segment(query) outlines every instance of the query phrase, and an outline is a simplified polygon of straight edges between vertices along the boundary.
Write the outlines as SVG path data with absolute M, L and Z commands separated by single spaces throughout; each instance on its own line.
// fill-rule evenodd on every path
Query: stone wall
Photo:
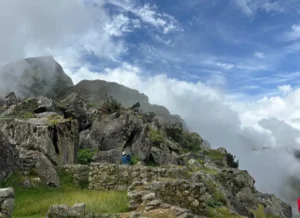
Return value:
M 89 188 L 99 190 L 127 190 L 128 186 L 130 186 L 132 182 L 137 181 L 151 181 L 156 180 L 161 177 L 182 178 L 187 178 L 187 170 L 183 167 L 175 166 L 171 166 L 164 168 L 159 168 L 143 166 L 138 165 L 130 166 L 123 165 L 105 164 L 94 164 L 90 166 L 89 179 Z
M 0 189 L 0 217 L 7 218 L 8 218 L 12 217 L 12 213 L 14 208 L 14 190 L 11 188 L 7 188 L 3 189 Z
M 150 192 L 155 193 L 156 198 L 160 199 L 164 202 L 173 205 L 179 206 L 190 210 L 196 214 L 200 214 L 206 211 L 206 203 L 209 197 L 212 197 L 207 194 L 207 189 L 203 183 L 194 183 L 188 180 L 176 180 L 168 182 L 155 182 L 148 187 Z
M 78 218 L 120 218 L 122 217 L 118 214 L 104 214 L 90 213 L 86 211 L 86 205 L 82 203 L 78 203 L 80 204 L 75 204 L 74 206 L 70 207 L 67 205 L 55 205 L 51 206 L 46 215 L 47 218 L 59 218 L 63 217 Z
M 74 183 L 78 185 L 83 185 L 88 184 L 89 175 L 90 167 L 86 165 L 83 165 L 77 164 L 75 165 L 66 165 L 61 167 L 61 169 L 65 169 L 64 170 L 72 175 Z
M 174 207 L 180 208 L 183 213 L 189 214 L 193 214 L 192 218 L 197 214 L 205 214 L 207 209 L 207 203 L 211 198 L 207 191 L 205 184 L 201 183 L 196 183 L 190 180 L 175 180 L 177 179 L 169 180 L 171 179 L 166 180 L 162 179 L 161 181 L 156 181 L 148 183 L 146 182 L 135 182 L 129 187 L 128 192 L 128 197 L 130 198 L 129 207 L 132 210 L 138 210 L 143 207 L 145 211 L 153 210 L 159 208 L 170 208 Z

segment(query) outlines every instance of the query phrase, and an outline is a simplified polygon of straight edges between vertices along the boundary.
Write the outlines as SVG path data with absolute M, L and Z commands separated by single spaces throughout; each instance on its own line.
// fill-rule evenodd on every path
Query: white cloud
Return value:
M 283 86 L 279 86 L 278 89 L 282 92 L 283 92 L 284 95 L 287 95 L 292 89 L 290 85 L 281 85 Z
M 285 12 L 291 10 L 295 10 L 298 4 L 297 0 L 288 0 L 284 1 L 280 0 L 233 0 L 233 1 L 242 11 L 244 13 L 249 16 L 252 16 L 256 14 L 259 10 L 262 10 L 266 12 Z
M 254 55 L 256 57 L 263 59 L 265 58 L 265 56 L 263 52 L 255 52 Z
M 169 32 L 181 31 L 183 30 L 180 26 L 178 22 L 174 17 L 169 15 L 165 13 L 160 13 L 155 5 L 145 4 L 141 6 L 136 4 L 135 2 L 130 0 L 124 1 L 108 0 L 109 3 L 116 6 L 120 7 L 123 11 L 130 12 L 140 19 L 140 21 L 144 23 L 152 26 L 166 34 L 171 33 Z
M 120 35 L 121 32 L 126 30 L 126 18 L 118 17 L 111 19 L 103 7 L 103 1 L 98 1 L 98 6 L 88 5 L 84 4 L 82 0 L 66 1 L 55 0 L 50 2 L 46 1 L 33 0 L 25 3 L 17 0 L 0 1 L 0 11 L 1 15 L 0 24 L 0 30 L 1 38 L 0 45 L 1 49 L 0 54 L 0 64 L 15 59 L 23 58 L 27 53 L 35 54 L 37 50 L 39 55 L 44 54 L 51 54 L 50 51 L 59 50 L 71 50 L 78 53 L 82 51 L 86 53 L 94 53 L 102 58 L 116 59 L 118 55 L 126 51 L 126 47 L 122 41 L 111 37 Z M 117 22 L 122 23 L 117 26 Z
M 300 39 L 300 25 L 298 24 L 293 24 L 291 28 L 292 29 L 280 35 L 280 39 L 284 40 L 285 41 L 292 41 Z

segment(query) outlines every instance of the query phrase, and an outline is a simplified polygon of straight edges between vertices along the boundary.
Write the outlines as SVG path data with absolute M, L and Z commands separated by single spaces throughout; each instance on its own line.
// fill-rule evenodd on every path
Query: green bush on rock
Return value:
M 86 165 L 90 164 L 91 161 L 94 154 L 94 151 L 91 150 L 87 148 L 83 149 L 80 149 L 78 153 L 78 163 L 84 165 Z
M 165 140 L 165 137 L 163 133 L 156 131 L 155 131 L 152 129 L 151 128 L 149 132 L 148 132 L 150 140 L 152 141 L 155 146 L 159 146 L 162 142 L 163 144 Z

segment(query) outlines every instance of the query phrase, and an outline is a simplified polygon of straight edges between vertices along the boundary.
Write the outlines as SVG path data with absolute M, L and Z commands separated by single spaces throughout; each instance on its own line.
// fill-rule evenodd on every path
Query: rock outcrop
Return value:
M 10 63 L 6 65 L 0 69 L 0 81 L 5 81 L 5 83 L 2 83 L 0 89 L 0 95 L 3 96 L 12 91 L 14 91 L 18 97 L 19 96 L 23 98 L 31 97 L 35 97 L 39 95 L 42 95 L 46 97 L 53 98 L 57 97 L 60 92 L 70 86 L 73 86 L 73 83 L 70 77 L 65 73 L 60 65 L 50 56 L 43 57 L 29 58 Z
M 0 132 L 0 181 L 1 181 L 14 171 L 16 167 L 16 161 L 17 154 L 16 156 L 16 151 L 12 145 L 8 142 L 4 135 Z
M 0 155 L 0 158 L 10 158 L 14 147 L 18 152 L 17 156 L 19 160 L 17 169 L 26 172 L 34 169 L 41 179 L 50 186 L 59 186 L 59 179 L 55 167 L 56 166 L 76 163 L 79 141 L 78 120 L 66 119 L 59 114 L 63 114 L 56 108 L 53 100 L 40 96 L 37 98 L 32 98 L 26 99 L 17 104 L 12 106 L 0 115 L 0 132 L 3 136 L 0 141 L 0 143 L 8 143 L 11 145 L 2 147 L 4 153 Z M 5 171 L 10 171 L 11 166 L 6 166 L 3 164 Z M 14 163 L 13 159 L 10 164 Z
M 12 213 L 15 206 L 14 196 L 15 194 L 13 189 L 11 188 L 7 188 L 3 189 L 0 189 L 0 217 L 6 218 L 10 218 L 12 217 Z

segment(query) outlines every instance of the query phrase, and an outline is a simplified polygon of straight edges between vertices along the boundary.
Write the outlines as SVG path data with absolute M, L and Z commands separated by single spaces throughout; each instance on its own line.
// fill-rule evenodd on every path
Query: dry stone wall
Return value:
M 61 169 L 65 169 L 64 170 L 72 175 L 74 183 L 78 185 L 87 184 L 89 184 L 88 183 L 90 168 L 89 166 L 85 165 L 75 164 L 77 165 L 66 165 L 61 168 Z
M 12 217 L 12 213 L 14 208 L 15 203 L 14 202 L 14 190 L 11 188 L 7 188 L 3 189 L 0 189 L 0 217 L 3 218 L 8 218 Z
M 60 218 L 64 217 L 75 218 L 120 218 L 122 217 L 118 214 L 103 214 L 91 213 L 86 211 L 86 205 L 82 203 L 78 203 L 71 207 L 70 207 L 67 205 L 54 205 L 50 207 L 47 214 L 46 213 L 46 218 Z
M 173 178 L 185 178 L 187 175 L 185 167 L 172 166 L 165 168 L 161 168 L 142 166 L 138 165 L 130 166 L 123 165 L 105 164 L 94 164 L 90 166 L 89 179 L 89 188 L 99 190 L 126 190 L 130 186 L 132 182 L 137 181 L 151 181 L 158 180 L 158 178 L 170 177 Z

